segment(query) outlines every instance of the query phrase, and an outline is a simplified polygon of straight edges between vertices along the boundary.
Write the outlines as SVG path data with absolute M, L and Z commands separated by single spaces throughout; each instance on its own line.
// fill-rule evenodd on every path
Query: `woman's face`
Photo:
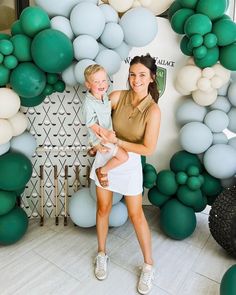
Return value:
M 142 93 L 147 94 L 148 92 L 148 87 L 151 82 L 153 82 L 153 79 L 152 79 L 150 70 L 142 64 L 140 63 L 136 64 L 134 64 L 130 67 L 129 74 L 129 83 L 131 88 L 137 93 Z

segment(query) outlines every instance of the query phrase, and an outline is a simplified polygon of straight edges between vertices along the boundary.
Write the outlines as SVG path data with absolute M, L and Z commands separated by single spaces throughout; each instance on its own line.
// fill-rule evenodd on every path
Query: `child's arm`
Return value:
M 107 139 L 110 140 L 114 139 L 115 133 L 113 130 L 109 130 L 105 128 L 104 128 L 99 125 L 95 123 L 96 124 L 91 125 L 89 128 L 93 129 L 92 130 L 100 140 L 101 138 L 101 133 L 104 134 Z

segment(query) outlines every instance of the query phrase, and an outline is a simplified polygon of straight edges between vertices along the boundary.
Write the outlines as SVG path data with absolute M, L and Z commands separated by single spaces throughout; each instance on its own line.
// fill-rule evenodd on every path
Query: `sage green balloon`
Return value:
M 183 54 L 187 55 L 188 56 L 192 56 L 192 49 L 188 47 L 190 39 L 185 35 L 181 40 L 180 44 L 180 48 Z
M 24 34 L 23 30 L 21 26 L 20 20 L 16 20 L 12 25 L 11 28 L 11 35 L 13 36 L 19 34 Z
M 227 0 L 198 0 L 197 6 L 196 7 L 196 11 L 197 13 L 201 13 L 206 15 L 212 20 L 218 19 L 219 18 L 224 15 L 228 5 Z
M 12 192 L 0 190 L 0 216 L 6 214 L 10 211 L 15 207 L 16 201 L 17 196 L 15 192 Z
M 226 46 L 236 41 L 236 25 L 232 20 L 226 19 L 222 19 L 218 21 L 217 21 L 213 24 L 212 31 L 216 36 L 217 38 L 217 45 L 220 46 Z
M 179 151 L 174 154 L 170 160 L 170 167 L 174 172 L 178 172 L 182 171 L 187 172 L 188 167 L 193 165 L 199 168 L 199 172 L 201 172 L 203 168 L 203 167 L 197 155 L 189 153 L 185 151 Z
M 0 244 L 3 245 L 10 245 L 15 243 L 22 238 L 25 233 L 26 233 L 28 226 L 28 218 L 25 212 L 22 208 L 16 207 L 7 214 L 0 216 Z
M 211 48 L 207 49 L 207 53 L 204 57 L 199 59 L 199 58 L 194 57 L 195 64 L 199 67 L 202 68 L 210 67 L 216 64 L 219 58 L 219 47 L 218 46 Z
M 190 16 L 194 14 L 194 10 L 186 8 L 182 8 L 175 12 L 171 19 L 171 26 L 174 31 L 179 34 L 184 34 L 184 26 L 186 21 Z
M 162 170 L 157 174 L 157 178 L 156 183 L 159 191 L 164 194 L 167 195 L 172 195 L 176 193 L 178 186 L 178 185 L 175 178 L 175 174 L 173 171 L 169 170 Z
M 20 21 L 23 32 L 27 35 L 31 37 L 33 37 L 38 33 L 43 30 L 50 28 L 50 20 L 48 15 L 47 14 L 44 10 L 37 6 L 29 6 L 23 10 L 20 16 Z
M 199 34 L 203 36 L 204 35 L 212 31 L 212 23 L 208 16 L 207 16 L 203 14 L 194 14 L 188 18 L 185 23 L 184 27 L 184 31 L 187 36 L 190 37 L 195 34 Z
M 234 264 L 225 272 L 222 278 L 220 285 L 220 295 L 232 295 L 236 294 L 236 264 Z
M 25 63 L 20 63 L 12 72 L 10 78 L 10 82 L 14 91 L 20 96 L 25 97 L 33 97 L 37 96 L 41 94 L 46 84 L 46 76 L 44 72 L 33 63 L 29 62 L 23 62 Z
M 175 199 L 171 199 L 162 207 L 160 217 L 160 223 L 161 227 L 165 234 L 166 234 L 170 237 L 177 240 L 182 240 L 186 238 L 191 235 L 194 231 L 196 227 L 196 217 L 193 209 L 182 204 L 182 203 Z
M 158 190 L 157 186 L 153 186 L 148 192 L 148 198 L 151 204 L 155 206 L 160 207 L 164 205 L 170 198 L 170 196 L 163 194 Z
M 202 175 L 204 178 L 204 182 L 201 187 L 202 192 L 208 197 L 209 196 L 217 196 L 222 192 L 223 188 L 221 185 L 221 184 L 220 180 L 212 176 L 206 172 L 203 172 Z
M 233 43 L 227 46 L 221 47 L 220 50 L 219 58 L 221 65 L 227 69 L 232 71 L 236 71 L 236 57 L 235 59 L 236 53 L 236 42 Z
M 29 107 L 33 107 L 38 105 L 42 103 L 46 97 L 45 95 L 41 94 L 39 95 L 34 97 L 30 97 L 26 98 L 27 97 L 21 97 L 20 95 L 21 104 L 22 106 Z
M 12 152 L 10 152 L 0 156 L 0 189 L 2 190 L 11 191 L 15 191 L 22 188 L 29 180 L 32 174 L 32 165 L 30 160 L 24 155 L 20 153 Z
M 8 84 L 10 77 L 10 70 L 4 66 L 5 65 L 0 64 L 0 86 L 6 86 L 4 85 Z
M 32 40 L 28 36 L 21 34 L 17 34 L 11 38 L 11 40 L 14 46 L 13 55 L 21 62 L 32 61 L 31 50 L 31 44 Z

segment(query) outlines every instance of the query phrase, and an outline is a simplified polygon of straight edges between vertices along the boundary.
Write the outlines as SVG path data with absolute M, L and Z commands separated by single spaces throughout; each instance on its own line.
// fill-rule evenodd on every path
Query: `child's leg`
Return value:
M 116 149 L 114 154 L 112 158 L 102 167 L 101 168 L 101 172 L 106 174 L 110 170 L 115 168 L 128 160 L 128 153 L 123 149 L 117 146 L 114 148 Z

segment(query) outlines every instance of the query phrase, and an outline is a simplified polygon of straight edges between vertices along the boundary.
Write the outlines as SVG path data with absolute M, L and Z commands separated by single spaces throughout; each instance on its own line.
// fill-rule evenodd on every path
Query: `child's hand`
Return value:
M 111 130 L 104 129 L 100 131 L 100 136 L 105 142 L 109 142 L 114 144 L 117 143 L 117 138 L 115 132 Z
M 107 153 L 110 149 L 107 147 L 101 144 L 97 144 L 99 145 L 94 146 L 95 149 L 101 153 Z

